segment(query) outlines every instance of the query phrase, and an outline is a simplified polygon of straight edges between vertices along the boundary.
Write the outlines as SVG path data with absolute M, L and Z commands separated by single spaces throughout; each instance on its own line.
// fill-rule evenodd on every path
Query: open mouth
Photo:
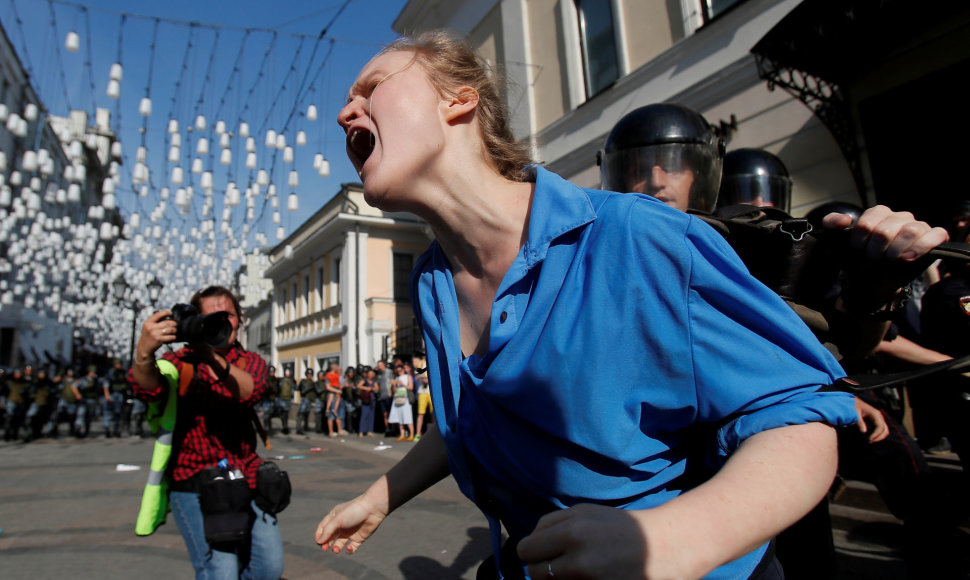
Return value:
M 346 140 L 346 148 L 355 166 L 361 168 L 373 151 L 375 144 L 375 138 L 371 132 L 362 128 L 354 128 L 348 134 Z

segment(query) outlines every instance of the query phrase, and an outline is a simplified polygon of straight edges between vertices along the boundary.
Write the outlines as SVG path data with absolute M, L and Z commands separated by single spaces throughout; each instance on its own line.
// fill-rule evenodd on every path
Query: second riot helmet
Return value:
M 724 157 L 722 178 L 718 198 L 718 207 L 739 204 L 747 204 L 763 207 L 773 207 L 788 213 L 790 209 L 792 182 L 788 171 L 783 162 L 776 156 L 762 149 L 742 148 L 728 152 Z
M 621 192 L 637 192 L 651 195 L 681 210 L 689 209 L 709 213 L 713 211 L 719 186 L 724 145 L 714 129 L 700 114 L 682 105 L 662 103 L 643 106 L 629 113 L 619 120 L 608 135 L 603 149 L 598 154 L 603 189 Z

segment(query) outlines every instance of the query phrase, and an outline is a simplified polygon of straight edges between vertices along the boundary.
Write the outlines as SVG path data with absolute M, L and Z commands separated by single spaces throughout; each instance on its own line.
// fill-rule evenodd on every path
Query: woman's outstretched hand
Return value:
M 382 510 L 367 500 L 365 494 L 337 506 L 318 524 L 314 540 L 321 546 L 322 550 L 337 553 L 344 551 L 349 554 L 355 553 L 363 542 L 368 539 L 384 520 L 387 514 L 386 510 Z

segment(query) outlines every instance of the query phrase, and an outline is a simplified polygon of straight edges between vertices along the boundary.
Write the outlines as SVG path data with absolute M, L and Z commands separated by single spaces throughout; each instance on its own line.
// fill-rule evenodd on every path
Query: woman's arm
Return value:
M 705 483 L 656 508 L 636 511 L 625 511 L 604 506 L 582 505 L 544 516 L 532 534 L 519 544 L 519 555 L 526 562 L 533 577 L 544 577 L 549 562 L 558 576 L 607 577 L 696 578 L 753 550 L 796 521 L 816 505 L 829 488 L 835 473 L 837 459 L 834 428 L 822 423 L 810 423 L 767 430 L 748 438 L 728 460 L 721 470 Z M 605 537 L 616 541 L 603 542 Z
M 332 550 L 335 554 L 345 550 L 349 554 L 355 553 L 360 546 L 377 528 L 386 516 L 415 496 L 447 476 L 450 472 L 448 465 L 446 448 L 437 429 L 432 427 L 405 457 L 374 483 L 363 494 L 348 502 L 336 506 L 319 524 L 314 538 L 324 551 Z

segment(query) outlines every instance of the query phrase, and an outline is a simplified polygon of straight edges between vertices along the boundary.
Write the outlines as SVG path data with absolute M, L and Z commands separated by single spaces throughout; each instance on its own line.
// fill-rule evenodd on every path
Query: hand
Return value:
M 870 444 L 884 440 L 889 434 L 889 427 L 882 412 L 878 409 L 856 397 L 855 400 L 855 407 L 858 417 L 857 426 L 860 432 L 869 434 L 868 440 Z M 871 428 L 868 423 L 872 424 Z
M 157 349 L 163 344 L 175 341 L 177 323 L 169 317 L 173 314 L 168 310 L 163 310 L 154 313 L 144 322 L 136 351 L 136 358 L 144 360 L 152 357 Z
M 528 565 L 529 575 L 533 578 L 545 578 L 551 569 L 557 579 L 584 578 L 645 578 L 647 573 L 647 540 L 635 514 L 645 512 L 634 512 L 592 504 L 581 504 L 568 509 L 547 514 L 540 519 L 534 531 L 520 542 L 517 548 L 519 557 Z
M 931 228 L 926 222 L 916 220 L 911 212 L 895 212 L 886 206 L 878 205 L 866 210 L 850 230 L 850 242 L 853 248 L 864 250 L 867 257 L 871 259 L 883 257 L 911 262 L 917 260 L 935 247 L 949 239 L 945 229 L 938 227 Z M 830 229 L 844 229 L 850 226 L 852 218 L 846 214 L 832 213 L 823 218 L 823 227 Z
M 337 506 L 318 525 L 314 539 L 321 547 L 323 551 L 331 551 L 339 554 L 343 549 L 349 554 L 355 553 L 363 542 L 377 529 L 387 515 L 386 511 L 378 508 L 372 504 L 363 495 Z

